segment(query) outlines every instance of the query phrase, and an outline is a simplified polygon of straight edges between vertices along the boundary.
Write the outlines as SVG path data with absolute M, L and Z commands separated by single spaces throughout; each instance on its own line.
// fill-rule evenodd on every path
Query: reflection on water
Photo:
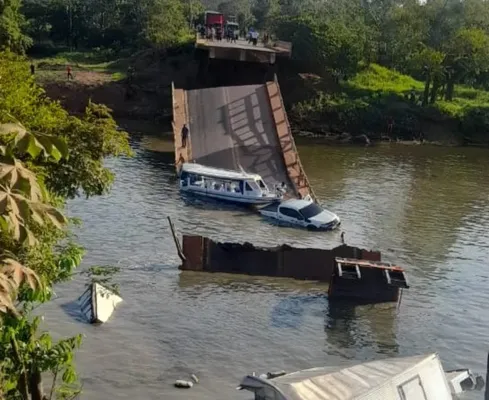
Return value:
M 349 302 L 338 300 L 330 300 L 327 307 L 325 325 L 325 330 L 327 337 L 327 342 L 344 355 L 351 354 L 347 358 L 356 359 L 372 358 L 364 356 L 371 352 L 393 357 L 397 356 L 399 352 L 399 346 L 396 339 L 395 325 L 397 313 L 397 305 L 389 304 L 356 306 Z M 365 355 L 360 356 L 362 351 Z
M 173 145 L 168 139 L 139 135 L 132 137 L 136 155 L 131 159 L 108 160 L 108 164 L 118 175 L 111 195 L 89 200 L 78 199 L 69 204 L 69 213 L 83 219 L 84 224 L 77 234 L 88 251 L 84 264 L 115 264 L 121 267 L 119 279 L 125 301 L 108 324 L 98 327 L 83 325 L 70 316 L 65 306 L 84 290 L 81 278 L 57 288 L 58 299 L 46 307 L 46 324 L 61 336 L 81 332 L 87 335 L 77 360 L 83 380 L 86 398 L 211 399 L 250 398 L 234 389 L 242 376 L 253 371 L 291 370 L 355 360 L 438 351 L 448 368 L 467 366 L 477 370 L 484 369 L 486 344 L 489 340 L 489 319 L 483 306 L 488 300 L 489 267 L 486 261 L 489 245 L 489 154 L 486 150 L 393 146 L 357 148 L 299 144 L 302 161 L 317 194 L 325 205 L 340 216 L 347 243 L 381 250 L 386 260 L 395 261 L 407 268 L 411 286 L 405 293 L 399 310 L 394 306 L 359 306 L 326 300 L 327 285 L 281 279 L 177 271 L 179 262 L 165 217 L 170 215 L 180 231 L 211 236 L 217 240 L 250 241 L 259 245 L 291 244 L 306 247 L 331 247 L 339 244 L 341 231 L 320 233 L 284 228 L 264 223 L 258 216 L 243 209 L 184 201 L 179 193 L 174 171 Z M 201 382 L 190 391 L 179 391 L 171 386 L 175 379 L 187 377 L 196 372 Z

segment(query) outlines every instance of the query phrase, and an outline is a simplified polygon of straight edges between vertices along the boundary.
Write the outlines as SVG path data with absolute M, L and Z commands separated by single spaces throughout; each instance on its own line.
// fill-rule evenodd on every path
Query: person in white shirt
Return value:
M 251 34 L 253 45 L 256 46 L 258 41 L 258 37 L 259 35 L 257 31 L 253 31 Z

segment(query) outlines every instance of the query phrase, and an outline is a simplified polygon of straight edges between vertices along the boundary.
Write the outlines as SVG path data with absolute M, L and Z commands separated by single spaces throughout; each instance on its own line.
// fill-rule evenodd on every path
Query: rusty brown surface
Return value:
M 187 139 L 187 145 L 184 149 L 182 146 L 182 140 L 181 131 L 184 123 L 188 125 L 187 99 L 186 92 L 182 89 L 176 89 L 172 86 L 173 108 L 173 123 L 172 123 L 174 135 L 175 159 L 175 166 L 178 172 L 183 163 L 191 159 L 191 139 Z
M 380 262 L 381 260 L 381 253 L 378 251 L 374 251 L 364 250 L 363 249 L 361 258 L 365 260 Z
M 351 279 L 341 279 L 333 272 L 328 291 L 328 297 L 331 299 L 338 298 L 354 300 L 364 303 L 372 303 L 397 302 L 401 291 L 399 287 L 388 285 L 382 269 L 378 268 L 364 267 L 360 267 L 361 276 L 361 280 Z
M 278 137 L 281 148 L 284 161 L 287 169 L 288 175 L 294 186 L 297 193 L 304 197 L 309 194 L 314 201 L 318 201 L 311 187 L 300 160 L 285 109 L 278 82 L 276 80 L 273 82 L 268 82 L 267 87 L 270 103 Z
M 203 271 L 205 266 L 205 239 L 201 236 L 193 236 L 183 235 L 183 252 L 186 259 L 181 267 L 182 270 Z
M 286 277 L 303 280 L 310 280 L 329 281 L 334 270 L 336 257 L 350 258 L 352 259 L 359 258 L 363 255 L 375 254 L 370 261 L 381 253 L 368 251 L 359 248 L 346 245 L 342 245 L 333 249 L 295 248 L 290 246 L 264 247 L 256 247 L 249 243 L 242 244 L 238 243 L 222 243 L 198 236 L 183 236 L 183 251 L 188 262 L 181 267 L 182 269 L 195 270 L 204 270 L 210 272 L 221 272 L 278 277 Z

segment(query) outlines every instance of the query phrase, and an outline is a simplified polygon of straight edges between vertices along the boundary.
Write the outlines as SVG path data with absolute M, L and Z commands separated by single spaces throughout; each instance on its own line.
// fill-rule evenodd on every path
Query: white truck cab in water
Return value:
M 337 215 L 324 209 L 309 198 L 304 199 L 294 199 L 288 200 L 278 203 L 271 204 L 258 210 L 262 216 L 272 218 L 281 222 L 313 230 L 333 230 L 340 225 L 340 220 Z

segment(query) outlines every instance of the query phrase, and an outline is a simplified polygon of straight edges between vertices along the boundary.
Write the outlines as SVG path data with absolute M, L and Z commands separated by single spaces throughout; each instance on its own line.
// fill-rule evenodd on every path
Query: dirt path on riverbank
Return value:
M 139 119 L 159 123 L 169 123 L 171 119 L 171 82 L 179 78 L 184 79 L 188 69 L 191 65 L 188 54 L 179 54 L 175 56 L 170 56 L 163 52 L 148 51 L 141 54 L 137 54 L 122 62 L 118 60 L 113 62 L 125 66 L 120 68 L 115 68 L 97 65 L 53 62 L 49 60 L 38 63 L 38 68 L 36 74 L 38 83 L 43 87 L 49 97 L 60 102 L 70 113 L 77 114 L 83 113 L 89 101 L 106 104 L 113 112 L 115 118 Z M 72 69 L 73 79 L 67 80 L 66 65 L 70 65 Z M 127 78 L 127 65 L 131 65 L 132 71 L 131 78 Z

